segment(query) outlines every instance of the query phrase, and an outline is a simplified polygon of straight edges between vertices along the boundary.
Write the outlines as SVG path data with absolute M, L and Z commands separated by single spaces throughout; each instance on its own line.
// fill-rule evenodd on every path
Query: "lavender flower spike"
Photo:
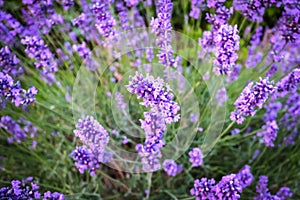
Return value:
M 202 165 L 203 163 L 203 155 L 200 149 L 201 148 L 193 148 L 189 153 L 190 158 L 189 160 L 192 164 L 193 167 L 197 167 Z
M 263 105 L 268 98 L 270 93 L 271 94 L 275 91 L 275 87 L 273 86 L 273 82 L 269 82 L 268 78 L 263 79 L 261 77 L 259 82 L 258 82 L 253 86 L 254 82 L 251 82 L 245 87 L 240 96 L 235 102 L 234 104 L 236 108 L 236 110 L 232 112 L 230 117 L 232 121 L 237 121 L 238 124 L 242 124 L 245 119 L 246 116 L 254 116 L 256 112 L 256 108 L 257 106 L 260 110 L 261 109 Z
M 209 198 L 213 196 L 213 190 L 215 186 L 215 182 L 216 183 L 214 179 L 201 178 L 200 180 L 198 179 L 197 178 L 194 182 L 194 186 L 190 191 L 190 193 L 191 195 L 196 197 L 196 200 L 202 200 L 211 199 Z
M 235 65 L 235 61 L 237 60 L 238 56 L 236 52 L 239 48 L 239 42 L 240 36 L 239 38 L 238 32 L 237 25 L 233 26 L 231 26 L 227 24 L 223 25 L 221 25 L 214 40 L 214 41 L 216 45 L 216 49 L 214 63 L 216 67 L 213 69 L 216 74 L 217 75 L 221 75 L 225 74 L 226 75 L 230 74 L 230 73 L 232 69 Z
M 96 157 L 99 161 L 103 162 L 105 155 L 105 147 L 108 145 L 109 141 L 109 136 L 107 131 L 100 125 L 98 121 L 97 121 L 91 116 L 87 116 L 80 119 L 79 119 L 76 125 L 76 130 L 74 130 L 74 132 L 75 136 L 79 138 L 91 151 Z

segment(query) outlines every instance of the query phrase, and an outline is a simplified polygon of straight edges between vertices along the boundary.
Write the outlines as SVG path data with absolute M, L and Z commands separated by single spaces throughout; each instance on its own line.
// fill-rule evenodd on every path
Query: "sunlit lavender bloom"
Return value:
M 240 184 L 242 188 L 248 187 L 252 183 L 254 178 L 252 174 L 251 175 L 250 167 L 249 165 L 245 165 L 237 174 L 236 177 L 239 181 Z
M 213 33 L 219 29 L 222 25 L 226 25 L 230 17 L 233 12 L 233 8 L 232 7 L 228 8 L 222 3 L 214 1 L 216 2 L 215 6 L 215 14 L 207 13 L 205 18 L 208 22 L 209 23 L 213 25 Z
M 150 107 L 150 111 L 144 113 L 144 120 L 140 120 L 142 129 L 144 130 L 146 135 L 146 139 L 144 145 L 140 144 L 136 146 L 136 148 L 142 158 L 143 166 L 143 171 L 154 171 L 160 168 L 160 160 L 161 156 L 160 149 L 164 146 L 163 136 L 166 130 L 166 124 L 178 121 L 180 117 L 177 113 L 180 108 L 178 104 L 172 100 L 173 96 L 170 89 L 168 85 L 165 85 L 164 81 L 160 78 L 154 79 L 154 77 L 149 75 L 145 77 L 137 72 L 134 77 L 130 77 L 130 81 L 128 86 L 126 86 L 128 91 L 133 94 L 137 94 L 139 100 L 141 98 L 144 100 L 140 104 L 146 107 Z
M 91 116 L 87 116 L 78 120 L 77 125 L 76 123 L 76 128 L 74 131 L 75 136 L 77 137 L 87 146 L 100 162 L 102 162 L 105 152 L 105 147 L 108 145 L 109 141 L 109 136 L 107 131 L 101 126 L 97 120 L 96 120 Z
M 52 192 L 48 191 L 44 193 L 44 199 L 42 200 L 49 200 L 47 199 L 54 200 L 64 200 L 64 195 L 57 192 L 50 193 Z
M 227 0 L 206 0 L 207 6 L 209 8 L 215 8 L 215 7 L 219 5 L 217 4 L 223 3 Z
M 174 96 L 171 92 L 171 90 L 168 85 L 164 83 L 164 81 L 160 78 L 155 79 L 153 76 L 148 75 L 145 77 L 137 72 L 135 76 L 130 78 L 130 82 L 128 86 L 126 86 L 128 91 L 133 94 L 137 94 L 139 100 L 141 98 L 144 100 L 140 104 L 144 106 L 152 108 L 158 106 L 157 108 L 162 115 L 166 123 L 176 122 L 181 118 L 177 113 L 180 108 L 176 102 L 172 100 Z
M 32 87 L 27 90 L 26 90 L 22 88 L 21 87 L 19 82 L 14 82 L 14 80 L 10 76 L 6 74 L 6 75 L 1 72 L 0 73 L 0 102 L 5 104 L 6 100 L 8 100 L 15 104 L 17 106 L 23 105 L 23 107 L 25 107 L 30 104 L 35 102 L 36 100 L 35 96 L 38 92 L 35 87 Z
M 239 48 L 239 40 L 240 38 L 238 34 L 237 24 L 233 27 L 229 25 L 225 24 L 227 25 L 222 25 L 218 31 L 217 35 L 214 39 L 214 41 L 216 45 L 216 49 L 214 63 L 217 66 L 213 69 L 217 76 L 223 74 L 227 75 L 231 72 L 232 68 L 235 64 L 236 59 L 237 60 L 238 56 L 236 52 Z
M 192 10 L 190 12 L 189 16 L 195 19 L 198 19 L 201 11 L 204 9 L 205 9 L 205 5 L 203 0 L 191 0 L 191 6 Z
M 233 5 L 235 9 L 242 12 L 242 13 L 248 20 L 253 21 L 262 22 L 263 20 L 263 16 L 265 11 L 265 7 L 263 6 L 262 1 L 258 0 L 254 0 L 250 1 L 246 0 L 234 0 L 234 1 Z
M 110 11 L 110 3 L 113 1 L 109 0 L 108 1 L 104 0 L 94 0 L 93 5 L 93 11 L 95 15 L 97 20 L 95 25 L 101 35 L 106 38 L 110 38 L 114 37 L 116 33 L 114 27 L 116 26 L 116 22 L 117 23 L 112 14 Z
M 58 71 L 56 59 L 55 61 L 54 56 L 48 47 L 44 42 L 42 39 L 37 36 L 26 36 L 25 38 L 21 40 L 22 45 L 23 44 L 27 46 L 26 47 L 25 51 L 29 57 L 35 59 L 35 60 L 34 64 L 36 68 L 38 68 L 42 67 L 41 72 L 42 76 L 43 76 L 47 77 L 48 75 L 53 76 L 53 72 L 54 73 Z M 52 76 L 53 80 L 52 81 L 48 79 L 46 79 L 47 83 L 51 85 L 54 81 L 56 79 Z
M 86 146 L 80 146 L 73 150 L 72 154 L 71 154 L 74 161 L 75 161 L 75 165 L 81 174 L 83 174 L 86 169 L 90 175 L 93 176 L 97 173 L 94 172 L 100 167 L 98 159 L 95 156 Z
M 200 149 L 201 148 L 193 148 L 189 153 L 189 158 L 190 156 L 189 160 L 192 164 L 193 167 L 197 167 L 202 165 L 203 163 L 203 155 Z
M 72 46 L 73 50 L 74 51 L 78 53 L 83 60 L 84 60 L 88 59 L 91 55 L 91 52 L 89 48 L 87 47 L 85 42 L 80 43 L 82 44 L 75 44 Z
M 158 5 L 157 5 L 159 9 L 158 12 L 158 18 L 154 19 L 154 17 L 151 21 L 150 25 L 152 29 L 152 31 L 156 36 L 156 43 L 159 48 L 161 48 L 159 51 L 158 57 L 160 61 L 159 62 L 167 67 L 172 66 L 176 67 L 176 65 L 171 44 L 171 34 L 172 26 L 170 21 L 172 12 L 173 4 L 170 0 L 159 0 Z
M 289 92 L 295 92 L 300 82 L 300 68 L 297 68 L 293 70 L 293 71 L 278 82 L 277 82 L 276 86 L 277 88 L 277 92 L 278 96 L 282 97 L 286 95 Z
M 228 100 L 227 91 L 226 93 L 226 88 L 222 88 L 218 90 L 216 94 L 216 97 L 215 97 L 218 103 L 218 106 L 222 106 L 224 103 L 225 102 Z
M 239 74 L 242 67 L 242 66 L 241 64 L 237 64 L 232 68 L 232 72 L 228 75 L 227 80 L 228 83 L 232 82 L 238 79 Z
M 179 173 L 181 172 L 182 168 L 181 166 L 180 168 L 180 164 L 179 166 L 175 161 L 170 159 L 166 159 L 163 163 L 163 167 L 165 172 L 170 176 L 175 176 Z
M 122 144 L 127 144 L 129 141 L 127 137 L 128 136 L 123 135 L 122 137 L 123 141 L 122 139 Z
M 267 77 L 264 79 L 260 78 L 260 81 L 255 83 L 251 82 L 246 86 L 239 97 L 235 102 L 234 104 L 236 108 L 236 110 L 232 112 L 230 116 L 231 120 L 237 121 L 238 124 L 242 124 L 245 119 L 245 117 L 250 115 L 254 116 L 256 112 L 255 108 L 257 107 L 261 109 L 263 105 L 268 98 L 270 93 L 271 95 L 275 90 L 274 85 L 273 87 L 273 82 L 270 82 Z
M 211 196 L 213 192 L 213 188 L 215 187 L 215 183 L 216 183 L 214 179 L 201 178 L 200 180 L 198 179 L 197 178 L 194 182 L 194 188 L 191 189 L 190 192 L 191 195 L 196 197 L 196 200 L 203 200 L 210 199 L 209 197 Z
M 15 77 L 20 75 L 24 73 L 24 71 L 23 67 L 19 64 L 19 60 L 16 56 L 16 55 L 12 53 L 8 47 L 9 46 L 6 46 L 0 49 L 0 66 L 1 70 L 3 73 L 12 75 Z
M 227 199 L 236 200 L 240 198 L 240 193 L 242 192 L 242 188 L 241 184 L 235 174 L 229 174 L 231 175 L 223 176 L 220 182 L 216 185 L 216 189 L 215 190 L 216 194 L 219 198 L 220 199 Z

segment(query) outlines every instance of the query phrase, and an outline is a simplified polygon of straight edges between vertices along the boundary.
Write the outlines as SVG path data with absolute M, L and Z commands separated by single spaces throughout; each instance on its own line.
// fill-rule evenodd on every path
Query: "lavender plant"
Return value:
M 295 0 L 234 0 L 230 1 L 220 0 L 142 0 L 0 0 L 0 189 L 0 199 L 169 199 L 225 200 L 248 199 L 260 200 L 271 199 L 277 200 L 300 199 L 299 187 L 300 115 L 300 15 L 299 2 Z

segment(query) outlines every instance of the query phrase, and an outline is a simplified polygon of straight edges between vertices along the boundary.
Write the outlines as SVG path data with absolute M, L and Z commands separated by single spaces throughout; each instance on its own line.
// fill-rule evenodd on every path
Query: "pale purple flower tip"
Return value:
M 193 148 L 189 153 L 189 158 L 190 156 L 189 160 L 192 164 L 193 167 L 197 167 L 202 165 L 203 163 L 203 155 L 200 149 L 201 148 Z

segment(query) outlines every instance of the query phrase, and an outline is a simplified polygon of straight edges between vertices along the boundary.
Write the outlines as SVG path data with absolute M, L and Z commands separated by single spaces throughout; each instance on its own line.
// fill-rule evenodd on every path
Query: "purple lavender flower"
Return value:
M 201 148 L 193 148 L 189 153 L 189 157 L 190 157 L 189 161 L 191 162 L 193 167 L 197 167 L 202 165 L 203 163 L 203 155 L 200 149 Z
M 250 116 L 248 115 L 254 116 L 256 112 L 255 108 L 257 107 L 260 109 L 268 98 L 269 94 L 272 94 L 275 90 L 274 85 L 273 87 L 273 82 L 269 82 L 268 78 L 262 79 L 261 77 L 259 82 L 258 82 L 253 86 L 254 82 L 251 82 L 245 87 L 240 96 L 235 102 L 234 104 L 236 108 L 236 110 L 232 112 L 230 118 L 240 124 L 244 121 L 246 116 Z
M 294 42 L 299 42 L 300 38 L 300 26 L 299 22 L 300 16 L 300 12 L 299 10 L 297 15 L 295 15 L 284 12 L 283 15 L 278 22 L 279 26 L 279 31 L 283 39 L 287 42 L 296 43 Z
M 277 136 L 278 128 L 278 126 L 275 120 L 273 121 L 269 121 L 264 125 L 262 127 L 262 131 L 256 133 L 258 137 L 263 137 L 263 142 L 266 146 L 271 147 L 275 146 L 274 145 L 274 142 Z
M 98 121 L 97 121 L 91 116 L 87 116 L 78 120 L 77 125 L 76 123 L 76 128 L 74 131 L 75 136 L 79 138 L 91 151 L 94 155 L 100 162 L 104 162 L 105 152 L 105 147 L 108 145 L 109 141 L 109 136 L 107 131 L 100 125 Z
M 10 116 L 2 116 L 1 119 L 0 124 L 0 128 L 4 128 L 11 136 L 8 138 L 8 142 L 11 143 L 15 142 L 19 143 L 23 141 L 29 136 L 32 138 L 34 138 L 36 133 L 37 133 L 37 128 L 31 124 L 31 122 L 25 120 L 21 118 L 21 119 L 17 121 L 13 120 Z
M 218 31 L 217 35 L 214 39 L 214 41 L 216 45 L 216 49 L 214 63 L 217 66 L 213 69 L 217 76 L 223 74 L 227 75 L 231 72 L 232 68 L 235 64 L 236 59 L 237 60 L 238 56 L 236 52 L 235 51 L 239 50 L 239 40 L 240 38 L 238 34 L 237 25 L 233 27 L 229 25 L 225 24 L 227 25 L 221 25 L 220 29 Z
M 276 195 L 272 195 L 269 191 L 268 186 L 268 177 L 266 176 L 260 176 L 259 179 L 258 185 L 256 186 L 256 190 L 257 194 L 254 198 L 254 200 L 263 200 L 267 199 L 278 200 L 284 200 L 288 197 L 291 197 L 292 195 L 289 188 L 285 187 L 283 187 L 278 191 Z
M 149 75 L 145 77 L 137 72 L 135 76 L 130 78 L 130 82 L 128 86 L 126 86 L 128 91 L 133 94 L 137 94 L 139 100 L 141 97 L 143 100 L 140 104 L 146 107 L 150 107 L 150 111 L 144 113 L 144 120 L 140 120 L 142 129 L 144 130 L 146 135 L 146 139 L 144 145 L 140 144 L 137 145 L 136 148 L 142 158 L 143 168 L 144 171 L 154 171 L 160 168 L 160 162 L 161 154 L 160 149 L 164 146 L 163 136 L 166 130 L 166 124 L 178 121 L 180 117 L 177 113 L 180 108 L 176 102 L 172 101 L 173 95 L 168 85 L 165 86 L 164 82 L 161 78 L 154 79 L 154 77 Z
M 90 175 L 93 176 L 97 173 L 95 171 L 100 167 L 98 159 L 95 156 L 86 146 L 80 146 L 73 150 L 72 154 L 71 154 L 74 161 L 75 161 L 75 165 L 81 174 L 83 174 L 86 169 Z
M 110 11 L 110 3 L 113 1 L 109 0 L 107 1 L 105 0 L 95 0 L 93 4 L 93 10 L 97 20 L 95 25 L 99 32 L 103 37 L 111 39 L 112 38 L 116 35 L 114 28 L 116 25 L 116 21 Z
M 289 92 L 295 92 L 300 82 L 300 68 L 297 68 L 293 70 L 293 71 L 278 82 L 277 82 L 276 86 L 277 88 L 277 92 L 278 96 L 282 97 L 286 95 Z
M 253 21 L 261 22 L 263 21 L 263 17 L 265 10 L 265 5 L 264 7 L 262 1 L 258 0 L 254 0 L 250 1 L 246 0 L 234 0 L 234 1 L 233 5 L 235 9 L 242 12 L 242 13 L 248 20 Z
M 179 166 L 181 165 L 178 165 L 175 161 L 170 159 L 166 159 L 163 163 L 163 167 L 165 172 L 170 176 L 175 176 L 179 173 L 181 172 L 182 167 Z
M 286 187 L 281 187 L 280 190 L 276 193 L 276 197 L 277 196 L 281 199 L 285 199 L 291 197 L 292 197 L 293 194 L 292 193 L 290 190 L 290 188 Z
M 74 4 L 74 0 L 61 0 L 61 2 L 63 6 L 63 7 L 65 10 L 69 10 Z
M 16 56 L 15 54 L 11 53 L 8 47 L 9 46 L 6 46 L 0 49 L 0 67 L 2 72 L 6 74 L 9 74 L 15 77 L 16 77 L 24 73 L 24 71 L 23 67 L 19 65 L 19 60 Z
M 19 80 L 18 82 L 14 82 L 13 78 L 10 76 L 1 72 L 0 73 L 0 101 L 2 104 L 2 106 L 5 106 L 6 101 L 8 100 L 15 104 L 17 106 L 23 105 L 25 107 L 30 104 L 34 103 L 36 100 L 35 96 L 38 92 L 35 87 L 31 87 L 30 89 L 26 90 L 22 88 L 21 88 Z
M 159 52 L 158 57 L 160 61 L 158 62 L 166 66 L 166 70 L 167 70 L 169 66 L 176 67 L 176 63 L 174 58 L 172 49 L 171 44 L 171 34 L 172 26 L 170 20 L 172 12 L 173 4 L 170 0 L 159 0 L 158 5 L 157 5 L 159 9 L 157 14 L 158 18 L 154 19 L 152 19 L 150 25 L 152 29 L 152 31 L 156 36 L 157 37 L 156 42 L 157 46 L 160 48 Z
M 34 64 L 36 68 L 38 68 L 42 67 L 42 69 L 40 70 L 42 77 L 49 85 L 53 84 L 55 80 L 54 73 L 58 71 L 57 62 L 54 58 L 54 56 L 51 52 L 47 45 L 45 45 L 43 40 L 37 36 L 26 36 L 25 38 L 21 40 L 22 45 L 23 44 L 27 46 L 26 47 L 25 51 L 29 57 L 35 59 L 35 60 Z
M 217 195 L 219 199 L 227 199 L 236 200 L 240 198 L 240 193 L 242 192 L 242 188 L 241 184 L 235 174 L 229 174 L 231 175 L 223 176 L 220 182 L 216 185 L 215 191 L 216 197 Z
M 0 198 L 3 199 L 14 199 L 18 200 L 25 199 L 39 199 L 43 198 L 45 200 L 49 199 L 50 200 L 64 200 L 64 195 L 57 192 L 52 193 L 49 191 L 43 194 L 43 197 L 39 191 L 39 186 L 34 182 L 32 177 L 28 177 L 27 179 L 21 181 L 17 180 L 13 180 L 10 187 L 4 187 L 0 188 Z
M 139 0 L 123 0 L 126 2 L 126 6 L 131 7 L 137 6 L 137 4 L 141 1 Z
M 189 16 L 195 19 L 198 19 L 201 11 L 205 9 L 205 5 L 203 0 L 191 0 L 191 6 L 192 10 L 191 10 L 189 15 L 191 15 Z
M 210 199 L 210 198 L 213 194 L 213 189 L 215 186 L 215 180 L 213 179 L 202 178 L 199 180 L 200 179 L 196 179 L 194 182 L 194 186 L 190 191 L 190 193 L 191 195 L 196 197 L 196 200 L 203 200 Z
M 252 183 L 254 178 L 252 174 L 251 175 L 250 167 L 249 165 L 245 165 L 237 174 L 236 177 L 239 181 L 240 184 L 242 188 L 248 187 Z
M 25 30 L 21 23 L 15 19 L 12 15 L 1 10 L 0 13 L 0 41 L 4 42 L 6 44 L 13 45 L 17 42 L 16 37 L 20 34 L 22 34 Z

